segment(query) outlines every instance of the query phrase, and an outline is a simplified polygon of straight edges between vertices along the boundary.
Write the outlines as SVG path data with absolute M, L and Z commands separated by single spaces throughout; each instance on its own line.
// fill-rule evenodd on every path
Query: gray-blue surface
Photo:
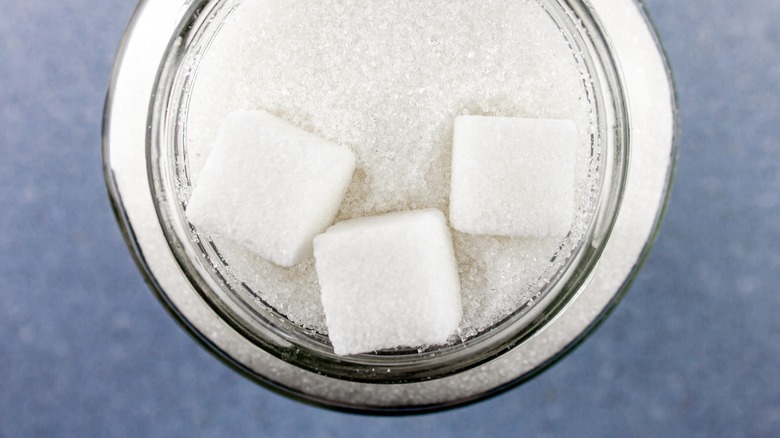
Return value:
M 773 0 L 647 0 L 648 8 L 656 22 L 675 71 L 682 114 L 681 151 L 675 189 L 659 241 L 627 297 L 600 329 L 564 360 L 525 385 L 487 401 L 456 410 L 417 417 L 378 418 L 336 413 L 291 401 L 243 379 L 201 348 L 169 317 L 144 284 L 118 231 L 105 194 L 99 149 L 103 97 L 116 47 L 134 6 L 132 0 L 2 1 L 0 11 L 0 404 L 0 436 L 225 436 L 229 433 L 260 436 L 307 435 L 311 436 L 435 434 L 463 436 L 515 434 L 531 436 L 780 436 L 780 148 L 780 2 Z

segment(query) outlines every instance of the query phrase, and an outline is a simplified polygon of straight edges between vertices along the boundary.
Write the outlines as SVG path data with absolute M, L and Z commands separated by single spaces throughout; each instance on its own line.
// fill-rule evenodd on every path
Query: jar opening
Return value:
M 356 382 L 389 383 L 426 381 L 451 375 L 487 362 L 529 339 L 545 327 L 586 285 L 604 247 L 620 207 L 628 163 L 628 119 L 620 76 L 610 50 L 599 26 L 586 7 L 576 2 L 560 0 L 540 1 L 536 3 L 557 28 L 570 51 L 570 55 L 583 74 L 579 80 L 591 111 L 593 131 L 588 140 L 592 162 L 588 168 L 595 183 L 590 189 L 593 199 L 589 211 L 582 213 L 583 231 L 575 236 L 571 233 L 549 260 L 552 270 L 524 303 L 489 326 L 445 345 L 418 349 L 399 349 L 344 357 L 335 355 L 325 333 L 290 321 L 283 311 L 270 303 L 232 268 L 221 243 L 202 234 L 187 222 L 184 212 L 193 180 L 188 133 L 193 92 L 198 85 L 200 65 L 231 14 L 240 12 L 241 0 L 198 1 L 171 43 L 156 81 L 153 105 L 149 117 L 148 162 L 152 192 L 159 221 L 171 250 L 185 276 L 204 301 L 230 326 L 260 348 L 295 366 L 323 375 Z

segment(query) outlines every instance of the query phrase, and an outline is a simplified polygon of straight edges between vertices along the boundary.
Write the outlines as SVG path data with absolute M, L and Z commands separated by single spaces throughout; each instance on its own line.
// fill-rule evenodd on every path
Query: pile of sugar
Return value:
M 192 181 L 182 182 L 186 201 L 188 184 L 196 180 L 214 142 L 220 122 L 235 110 L 263 109 L 329 141 L 348 146 L 357 157 L 355 174 L 336 220 L 421 208 L 438 208 L 447 215 L 454 117 L 465 114 L 516 117 L 570 119 L 576 124 L 578 140 L 575 179 L 577 212 L 570 237 L 561 240 L 479 236 L 452 231 L 462 290 L 463 314 L 459 332 L 468 337 L 494 324 L 529 301 L 556 270 L 584 233 L 591 209 L 596 165 L 592 152 L 593 112 L 586 93 L 587 76 L 567 41 L 543 7 L 536 0 L 452 1 L 381 1 L 315 0 L 303 2 L 255 0 L 241 2 L 228 18 L 200 62 L 186 118 L 188 172 Z M 257 298 L 302 326 L 326 333 L 318 281 L 312 258 L 292 268 L 281 268 L 224 239 L 213 239 L 231 279 L 251 289 Z

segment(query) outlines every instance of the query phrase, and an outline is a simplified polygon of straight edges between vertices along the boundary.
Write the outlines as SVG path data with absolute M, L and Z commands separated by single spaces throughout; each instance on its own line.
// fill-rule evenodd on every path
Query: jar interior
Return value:
M 395 349 L 348 356 L 335 355 L 324 330 L 294 322 L 250 284 L 227 255 L 230 243 L 207 236 L 188 223 L 184 213 L 191 188 L 196 178 L 189 135 L 190 107 L 202 64 L 231 13 L 241 13 L 240 0 L 202 1 L 193 3 L 179 32 L 172 41 L 160 72 L 149 122 L 152 130 L 148 146 L 149 168 L 158 217 L 171 249 L 182 270 L 204 301 L 237 331 L 263 349 L 288 362 L 317 373 L 347 380 L 380 383 L 412 382 L 442 377 L 479 365 L 529 338 L 542 329 L 585 285 L 606 241 L 620 205 L 627 161 L 627 122 L 617 68 L 595 20 L 579 1 L 548 0 L 535 3 L 556 27 L 583 74 L 579 79 L 591 113 L 590 132 L 587 136 L 588 173 L 593 183 L 585 189 L 588 200 L 577 213 L 582 229 L 559 242 L 557 250 L 549 256 L 549 270 L 540 276 L 535 288 L 522 303 L 488 326 L 469 332 L 462 332 L 445 345 Z

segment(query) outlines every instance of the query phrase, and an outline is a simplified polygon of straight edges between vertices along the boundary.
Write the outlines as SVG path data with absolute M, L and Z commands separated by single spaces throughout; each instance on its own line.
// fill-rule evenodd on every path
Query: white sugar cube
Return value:
M 230 114 L 221 124 L 216 143 L 197 181 L 186 209 L 186 215 L 192 223 L 203 230 L 233 240 L 280 266 L 291 266 L 312 255 L 312 239 L 332 223 L 352 178 L 356 158 L 346 147 L 334 144 L 298 128 L 263 111 L 240 111 Z
M 457 328 L 462 316 L 459 277 L 450 233 L 444 215 L 437 209 L 426 209 L 355 219 L 336 224 L 314 239 L 314 254 L 329 335 L 335 353 L 344 355 L 397 347 L 443 344 Z
M 450 220 L 454 228 L 464 233 L 527 237 L 564 237 L 570 230 L 574 212 L 574 176 L 576 140 L 576 126 L 571 120 L 539 119 L 475 116 L 460 116 L 455 119 L 454 130 L 450 206 Z

